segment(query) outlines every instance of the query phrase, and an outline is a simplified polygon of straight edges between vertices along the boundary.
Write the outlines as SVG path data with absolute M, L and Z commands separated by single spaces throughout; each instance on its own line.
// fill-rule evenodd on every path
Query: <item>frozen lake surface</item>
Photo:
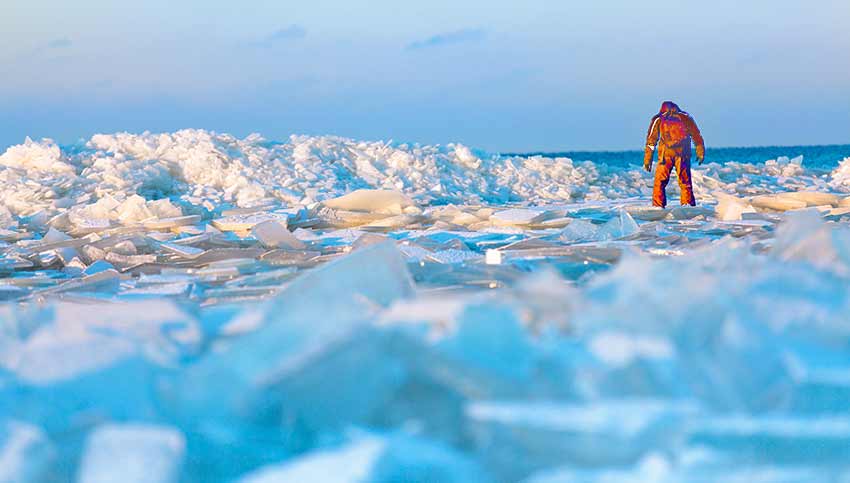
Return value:
M 850 477 L 850 151 L 844 147 L 809 147 L 757 161 L 758 148 L 739 159 L 719 159 L 693 170 L 699 207 L 649 208 L 651 177 L 629 162 L 582 161 L 562 157 L 489 155 L 460 145 L 424 146 L 319 137 L 294 137 L 286 144 L 192 130 L 166 134 L 101 134 L 82 144 L 62 148 L 47 140 L 11 147 L 0 158 L 0 410 L 0 481 L 591 481 L 842 481 Z M 807 153 L 820 157 L 809 167 Z

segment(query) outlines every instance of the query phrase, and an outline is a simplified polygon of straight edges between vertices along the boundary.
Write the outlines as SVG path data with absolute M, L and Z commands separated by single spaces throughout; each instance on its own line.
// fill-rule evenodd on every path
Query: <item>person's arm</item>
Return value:
M 651 121 L 646 140 L 644 159 L 644 169 L 651 172 L 653 152 L 656 148 L 660 134 L 659 123 L 660 115 L 655 115 Z
M 695 121 L 689 115 L 685 117 L 685 123 L 689 134 L 694 142 L 697 160 L 699 164 L 702 164 L 704 160 L 705 152 L 704 140 Z

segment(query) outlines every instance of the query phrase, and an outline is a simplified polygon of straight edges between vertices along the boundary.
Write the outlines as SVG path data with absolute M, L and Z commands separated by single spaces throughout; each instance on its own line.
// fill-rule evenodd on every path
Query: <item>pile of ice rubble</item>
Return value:
M 620 256 L 616 248 L 586 245 L 631 236 L 621 242 L 658 254 L 675 253 L 727 234 L 769 237 L 780 212 L 814 207 L 831 220 L 843 220 L 850 210 L 846 196 L 848 159 L 830 175 L 806 171 L 800 158 L 771 160 L 759 165 L 735 163 L 711 164 L 695 170 L 697 193 L 705 208 L 645 209 L 650 182 L 642 171 L 561 159 L 486 156 L 459 145 L 427 146 L 359 142 L 335 137 L 294 137 L 286 144 L 269 143 L 254 135 L 243 140 L 204 131 L 186 130 L 170 134 L 96 135 L 87 143 L 63 150 L 48 140 L 13 146 L 0 156 L 0 245 L 0 300 L 37 300 L 82 291 L 126 297 L 175 296 L 206 303 L 268 297 L 298 273 L 378 238 L 360 235 L 378 233 L 398 240 L 407 259 L 422 265 L 413 271 L 418 282 L 433 286 L 504 286 L 542 259 L 558 258 L 560 271 L 572 280 L 611 264 Z M 499 268 L 499 261 L 520 250 L 525 262 Z
M 0 481 L 163 482 L 190 481 L 850 481 L 850 203 L 846 159 L 832 175 L 807 172 L 799 159 L 705 166 L 694 171 L 704 207 L 648 208 L 648 179 L 641 172 L 562 160 L 480 157 L 462 146 L 424 147 L 298 136 L 286 145 L 190 130 L 172 134 L 95 136 L 87 145 L 63 151 L 48 141 L 12 147 L 0 159 L 0 300 L 0 400 Z
M 358 141 L 335 137 L 292 136 L 288 143 L 271 143 L 254 134 L 241 140 L 229 135 L 197 130 L 185 130 L 172 133 L 131 135 L 126 133 L 94 135 L 88 142 L 62 150 L 50 139 L 10 147 L 0 158 L 0 208 L 22 216 L 53 216 L 71 208 L 78 209 L 108 197 L 120 203 L 136 193 L 148 200 L 170 198 L 189 214 L 203 214 L 225 205 L 232 207 L 285 206 L 306 205 L 345 194 L 357 189 L 385 189 L 403 192 L 421 204 L 530 202 L 540 204 L 648 196 L 650 188 L 647 175 L 637 166 L 617 167 L 565 158 L 527 157 L 505 157 L 472 151 L 464 145 L 428 146 Z M 694 169 L 698 196 L 707 201 L 717 191 L 743 196 L 784 191 L 812 190 L 850 192 L 850 160 L 845 160 L 832 174 L 804 169 L 801 158 L 782 158 L 755 165 L 735 162 L 715 163 Z
M 693 249 L 687 257 L 657 257 L 638 250 L 624 250 L 617 265 L 581 284 L 572 284 L 551 268 L 538 270 L 503 290 L 467 292 L 424 291 L 415 287 L 409 262 L 400 243 L 376 239 L 298 277 L 263 304 L 204 307 L 163 299 L 107 303 L 64 301 L 46 305 L 5 305 L 0 320 L 0 480 L 5 481 L 324 481 L 835 481 L 850 477 L 850 228 L 809 209 L 784 216 L 769 241 L 756 236 L 726 236 Z

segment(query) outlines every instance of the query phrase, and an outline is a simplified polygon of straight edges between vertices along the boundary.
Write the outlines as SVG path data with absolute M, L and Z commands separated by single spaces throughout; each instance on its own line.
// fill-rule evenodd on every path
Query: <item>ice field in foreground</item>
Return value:
M 425 146 L 371 143 L 328 137 L 295 137 L 283 144 L 198 131 L 169 133 L 96 135 L 86 143 L 64 149 L 47 140 L 14 146 L 0 156 L 0 460 L 0 481 L 152 482 L 427 481 L 627 482 L 738 481 L 755 482 L 850 481 L 850 157 L 828 169 L 808 169 L 803 159 L 715 163 L 694 169 L 699 207 L 648 208 L 650 178 L 637 168 L 558 159 L 485 155 L 459 145 Z

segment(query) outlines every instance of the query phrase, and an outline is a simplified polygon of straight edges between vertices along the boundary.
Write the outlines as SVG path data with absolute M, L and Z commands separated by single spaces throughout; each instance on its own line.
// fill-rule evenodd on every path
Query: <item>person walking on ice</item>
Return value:
M 652 201 L 654 206 L 666 207 L 666 188 L 673 169 L 675 168 L 681 193 L 680 198 L 681 205 L 696 205 L 693 193 L 690 164 L 692 139 L 695 146 L 697 160 L 701 165 L 704 159 L 704 141 L 694 120 L 689 114 L 683 111 L 672 101 L 664 101 L 660 111 L 652 118 L 647 137 L 644 158 L 644 169 L 651 173 L 653 153 L 657 147 L 658 155 L 658 165 L 655 172 Z

